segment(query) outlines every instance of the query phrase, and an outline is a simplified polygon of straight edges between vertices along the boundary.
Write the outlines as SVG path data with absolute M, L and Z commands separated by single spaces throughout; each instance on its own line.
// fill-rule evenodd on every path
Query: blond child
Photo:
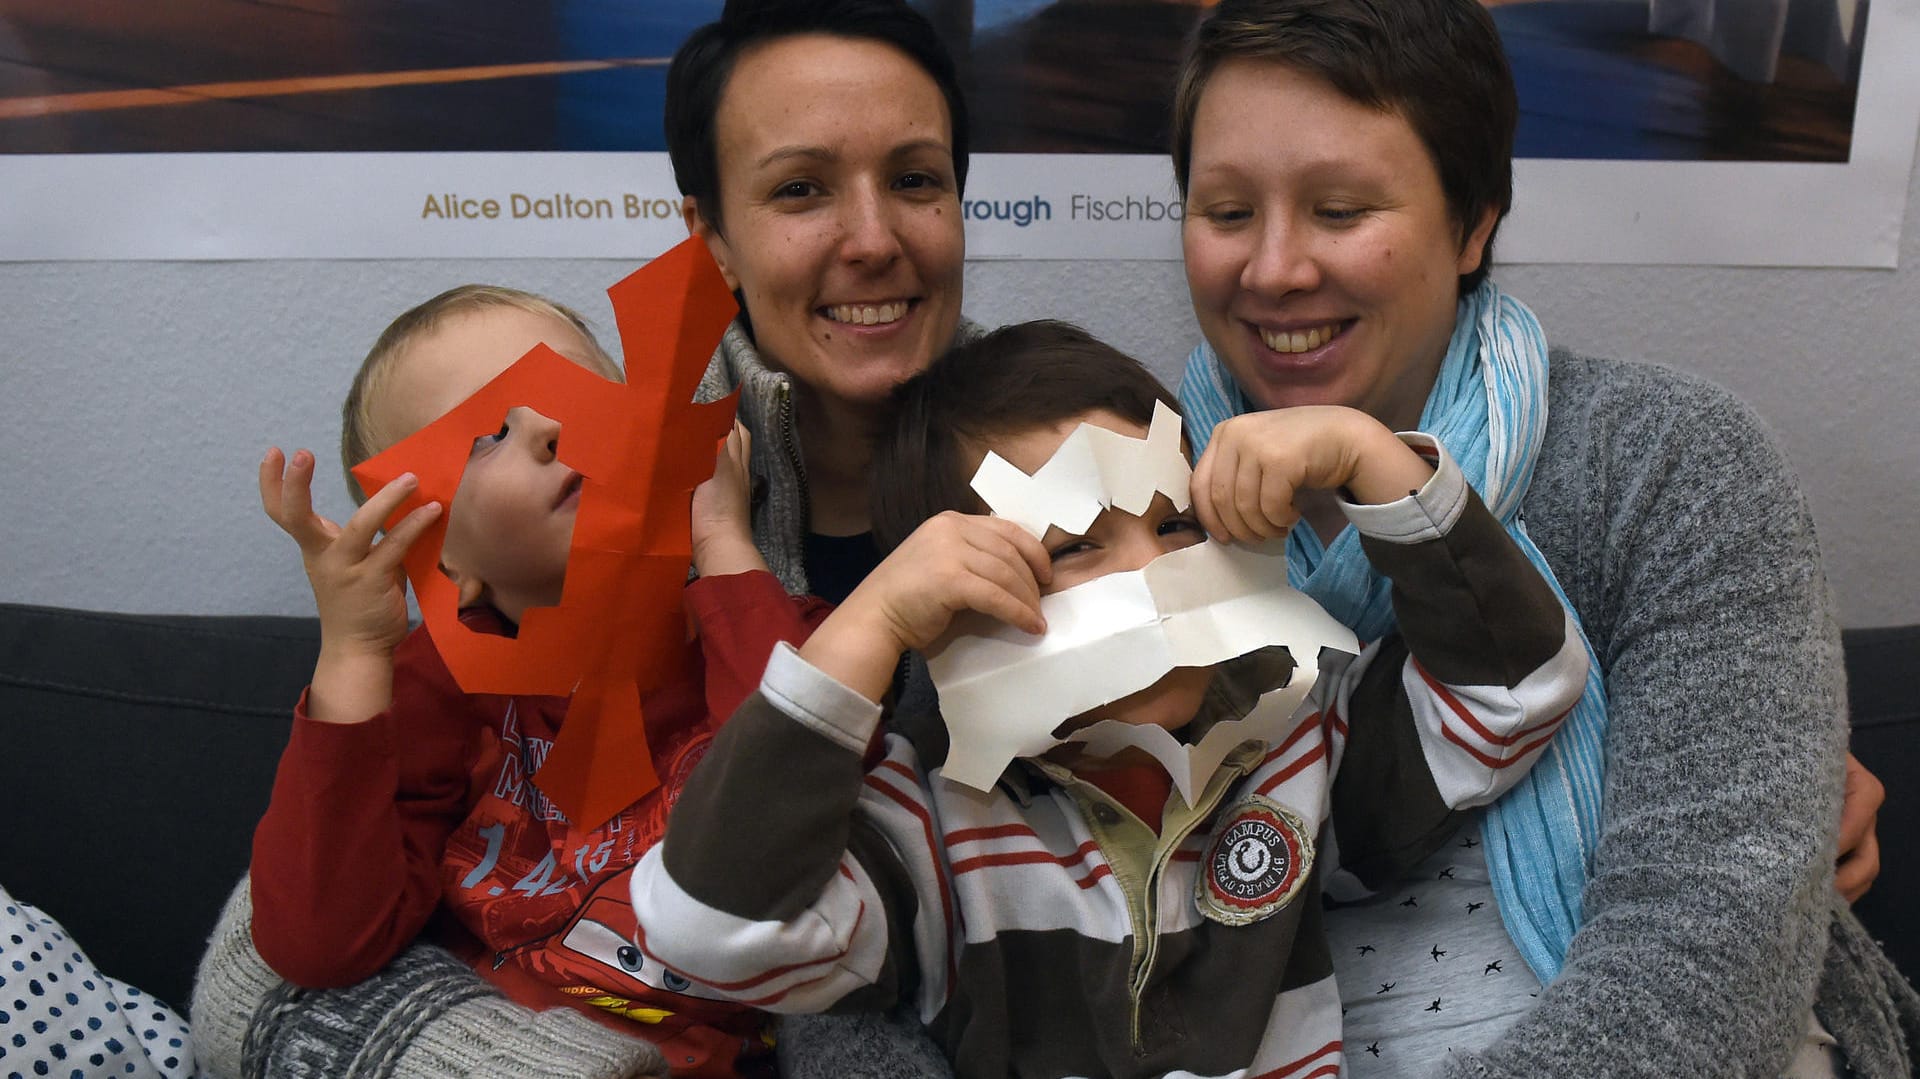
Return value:
M 381 537 L 378 529 L 417 485 L 410 473 L 371 493 L 343 525 L 321 518 L 312 508 L 313 455 L 269 450 L 260 468 L 260 497 L 269 516 L 299 544 L 318 607 L 322 641 L 312 684 L 300 700 L 269 808 L 256 831 L 252 864 L 253 936 L 262 958 L 288 981 L 313 988 L 351 984 L 376 972 L 428 928 L 510 996 L 533 1007 L 570 1005 L 661 1047 L 677 1075 L 759 1074 L 769 1067 L 763 1017 L 750 1009 L 680 989 L 624 942 L 632 930 L 623 877 L 659 836 L 676 790 L 723 716 L 753 687 L 729 682 L 727 671 L 759 669 L 776 640 L 802 641 L 823 606 L 789 598 L 755 553 L 748 530 L 744 434 L 736 431 L 694 499 L 695 580 L 685 598 L 701 639 L 703 668 L 681 672 L 645 699 L 649 747 L 664 785 L 605 822 L 570 822 L 539 790 L 538 769 L 566 717 L 566 698 L 462 693 L 443 664 L 426 627 L 409 629 L 401 558 L 445 508 L 433 501 L 408 513 Z M 362 365 L 343 406 L 342 463 L 348 470 L 444 415 L 540 343 L 612 381 L 623 376 L 576 313 L 533 294 L 491 286 L 462 286 L 414 307 L 386 328 Z M 561 425 L 527 407 L 509 409 L 499 430 L 475 441 L 452 508 L 438 562 L 457 590 L 463 625 L 511 636 L 527 609 L 559 602 L 582 483 L 559 457 Z

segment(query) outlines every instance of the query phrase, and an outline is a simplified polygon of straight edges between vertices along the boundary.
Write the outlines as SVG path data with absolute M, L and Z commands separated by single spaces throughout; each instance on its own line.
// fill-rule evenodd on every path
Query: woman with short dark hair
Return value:
M 1493 235 L 1510 204 L 1515 90 L 1492 20 L 1475 0 L 1224 0 L 1197 30 L 1178 81 L 1173 159 L 1186 206 L 1182 253 L 1203 342 L 1190 359 L 1180 391 L 1201 456 L 1194 483 L 1232 486 L 1231 461 L 1258 454 L 1270 410 L 1311 403 L 1356 406 L 1392 427 L 1437 433 L 1536 564 L 1551 573 L 1594 658 L 1589 688 L 1529 776 L 1459 834 L 1428 836 L 1428 862 L 1399 885 L 1327 915 L 1345 1000 L 1345 1075 L 1757 1075 L 1910 1075 L 1920 1002 L 1869 940 L 1831 884 L 1846 734 L 1839 642 L 1810 516 L 1789 468 L 1754 415 L 1722 391 L 1674 371 L 1552 351 L 1534 315 L 1486 277 Z M 1367 640 L 1392 628 L 1387 591 L 1329 498 L 1303 500 L 1288 552 L 1294 581 Z M 1263 535 L 1228 512 L 1209 529 L 1239 540 Z

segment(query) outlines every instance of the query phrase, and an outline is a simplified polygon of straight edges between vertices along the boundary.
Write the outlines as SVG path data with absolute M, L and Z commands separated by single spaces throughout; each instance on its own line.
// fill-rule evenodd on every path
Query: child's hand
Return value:
M 312 453 L 299 449 L 288 462 L 278 448 L 271 448 L 261 463 L 259 475 L 260 496 L 267 515 L 299 544 L 322 623 L 322 651 L 389 657 L 408 632 L 405 581 L 400 562 L 410 546 L 441 513 L 440 503 L 429 503 L 408 514 L 382 539 L 376 539 L 380 525 L 418 484 L 413 474 L 403 475 L 377 492 L 349 518 L 344 527 L 313 512 L 311 486 L 315 464 Z
M 1209 535 L 1219 540 L 1257 542 L 1284 535 L 1301 514 L 1297 501 L 1303 492 L 1344 488 L 1352 502 L 1388 503 L 1424 486 L 1433 468 L 1381 423 L 1361 411 L 1338 406 L 1300 406 L 1241 415 L 1220 423 L 1192 476 L 1191 491 L 1195 514 Z
M 924 648 L 940 638 L 957 613 L 971 609 L 1035 634 L 1046 631 L 1040 608 L 1041 586 L 1053 576 L 1049 556 L 1037 538 L 1009 520 L 947 511 L 925 522 L 877 567 L 809 639 L 800 654 L 812 664 L 874 701 L 888 689 L 901 652 Z
M 750 497 L 751 485 L 750 461 L 751 435 L 738 421 L 717 453 L 713 477 L 694 489 L 691 506 L 691 539 L 694 568 L 702 576 L 717 576 L 767 568 L 752 539 Z

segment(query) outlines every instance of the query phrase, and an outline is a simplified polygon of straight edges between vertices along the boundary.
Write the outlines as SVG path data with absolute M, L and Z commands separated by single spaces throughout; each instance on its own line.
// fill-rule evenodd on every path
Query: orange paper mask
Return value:
M 640 698 L 689 665 L 682 597 L 691 557 L 689 510 L 691 490 L 712 475 L 716 443 L 734 423 L 735 399 L 694 405 L 694 391 L 737 306 L 704 245 L 690 238 L 608 289 L 627 363 L 628 383 L 614 384 L 541 345 L 440 419 L 352 470 L 364 490 L 375 491 L 408 470 L 418 476 L 419 486 L 388 523 L 430 500 L 452 507 L 475 438 L 495 431 L 509 408 L 526 406 L 561 423 L 560 460 L 583 477 L 560 603 L 525 611 L 515 639 L 475 632 L 459 622 L 456 586 L 437 569 L 449 514 L 444 513 L 412 546 L 404 563 L 433 643 L 465 693 L 572 695 L 564 727 L 536 776 L 540 789 L 580 828 L 593 828 L 659 785 L 646 741 Z

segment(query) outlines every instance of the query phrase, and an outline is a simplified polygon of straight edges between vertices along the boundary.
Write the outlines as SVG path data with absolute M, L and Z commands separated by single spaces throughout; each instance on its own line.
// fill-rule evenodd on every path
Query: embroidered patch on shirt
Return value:
M 1312 868 L 1314 853 L 1312 836 L 1298 815 L 1268 798 L 1252 794 L 1229 811 L 1208 847 L 1201 871 L 1196 880 L 1196 904 L 1202 916 L 1227 925 L 1243 925 L 1264 919 L 1297 897 Z

